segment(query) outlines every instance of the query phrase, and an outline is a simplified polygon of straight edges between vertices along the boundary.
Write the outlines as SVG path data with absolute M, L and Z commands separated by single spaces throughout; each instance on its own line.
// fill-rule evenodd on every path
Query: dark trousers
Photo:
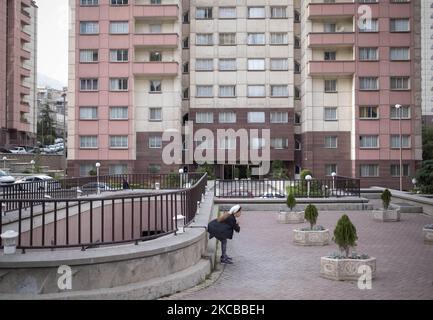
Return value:
M 223 239 L 225 240 L 220 240 L 221 242 L 221 247 L 222 253 L 221 257 L 223 258 L 227 257 L 226 250 L 227 252 L 227 239 Z

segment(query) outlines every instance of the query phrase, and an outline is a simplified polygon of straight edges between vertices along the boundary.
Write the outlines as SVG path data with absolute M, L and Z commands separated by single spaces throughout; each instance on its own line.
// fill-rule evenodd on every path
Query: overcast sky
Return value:
M 67 86 L 68 70 L 68 33 L 69 23 L 68 0 L 35 0 L 38 7 L 38 72 L 61 82 Z

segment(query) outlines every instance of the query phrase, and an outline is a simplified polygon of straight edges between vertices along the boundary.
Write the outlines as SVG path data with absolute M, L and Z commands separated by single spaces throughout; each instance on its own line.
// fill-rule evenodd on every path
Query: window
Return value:
M 196 123 L 213 123 L 213 112 L 197 112 L 196 115 Z
M 379 31 L 379 27 L 378 20 L 376 19 L 365 19 L 360 21 L 362 21 L 362 26 L 360 23 L 358 24 L 360 33 L 361 32 L 377 32 Z
M 189 22 L 189 11 L 187 11 L 183 13 L 183 24 L 188 24 Z
M 300 49 L 301 47 L 301 41 L 299 37 L 294 37 L 294 48 L 296 49 Z
M 336 52 L 334 51 L 325 51 L 324 54 L 324 60 L 327 61 L 331 61 L 336 60 Z
M 286 138 L 271 138 L 270 144 L 271 148 L 276 149 L 287 149 L 288 147 L 288 139 Z
M 195 66 L 196 71 L 212 71 L 213 69 L 213 59 L 197 59 L 196 62 L 196 68 Z
M 249 85 L 247 91 L 248 89 L 248 96 L 251 97 L 265 97 L 266 93 L 265 86 L 263 85 Z
M 236 33 L 219 33 L 219 45 L 236 45 Z
M 234 85 L 223 85 L 219 86 L 219 96 L 222 97 L 235 97 L 236 95 L 236 86 Z
M 376 48 L 359 48 L 359 59 L 365 61 L 373 60 L 372 61 L 378 60 L 378 49 Z
M 410 31 L 410 24 L 409 19 L 402 18 L 404 19 L 390 19 L 390 31 L 393 32 L 406 32 Z
M 149 59 L 152 62 L 158 62 L 162 61 L 162 52 L 154 51 L 156 52 L 150 52 Z
M 83 6 L 95 6 L 99 4 L 99 1 L 97 0 L 80 0 L 80 5 Z
M 301 150 L 302 148 L 302 143 L 298 140 L 295 139 L 295 150 Z
M 378 78 L 376 77 L 361 77 L 360 76 L 359 81 L 360 90 L 377 90 L 379 89 L 378 82 Z
M 271 85 L 271 97 L 287 97 L 288 95 L 288 89 L 287 85 Z
M 97 144 L 97 136 L 80 136 L 80 148 L 85 149 L 94 149 L 98 147 Z
M 149 108 L 149 121 L 162 121 L 162 108 Z
M 264 148 L 266 144 L 266 142 L 264 138 L 251 138 L 250 143 L 250 145 L 251 149 L 255 150 L 259 150 Z
M 149 27 L 149 32 L 152 33 L 161 33 L 162 31 L 162 25 L 160 24 L 150 24 Z
M 237 15 L 236 12 L 236 7 L 220 7 L 219 10 L 219 18 L 222 19 L 235 19 Z
M 83 91 L 97 91 L 98 89 L 98 79 L 80 79 L 80 90 Z
M 150 80 L 150 92 L 153 93 L 157 93 L 162 91 L 162 81 L 160 80 Z
M 80 120 L 93 120 L 97 119 L 97 107 L 80 107 L 79 112 L 80 110 Z
M 128 118 L 128 107 L 110 107 L 110 120 L 127 120 Z
M 189 88 L 185 88 L 183 91 L 183 99 L 187 99 L 185 100 L 189 99 Z
M 378 177 L 379 175 L 379 166 L 376 164 L 368 164 L 366 165 L 361 165 L 360 168 L 360 176 L 363 177 Z
M 208 7 L 209 8 L 197 8 L 196 11 L 196 19 L 212 19 L 212 8 Z
M 288 44 L 288 34 L 286 33 L 271 33 L 271 39 L 270 44 L 273 45 L 283 45 Z
M 119 22 L 110 22 L 109 31 L 112 34 L 128 34 L 129 32 L 129 23 L 126 21 L 123 21 Z
M 299 113 L 295 113 L 294 120 L 294 124 L 297 125 L 301 124 L 301 115 Z
M 114 165 L 109 165 L 109 174 L 112 175 L 116 175 L 127 174 L 128 172 L 128 168 L 126 164 L 116 164 Z
M 390 60 L 396 61 L 400 61 L 409 60 L 410 58 L 410 52 L 409 48 L 391 48 L 390 51 Z
M 300 62 L 299 64 L 296 60 L 294 63 L 294 73 L 297 74 L 301 73 L 301 67 Z
M 335 79 L 331 79 L 333 80 L 325 80 L 324 83 L 324 89 L 325 93 L 332 93 L 337 92 L 337 80 Z
M 213 34 L 196 34 L 196 45 L 213 45 Z
M 182 48 L 184 49 L 188 49 L 189 47 L 189 37 L 185 37 L 182 42 Z
M 271 112 L 270 115 L 270 122 L 273 123 L 288 123 L 288 113 L 286 112 Z
M 153 5 L 160 5 L 161 4 L 161 0 L 150 0 L 150 3 Z
M 219 149 L 236 149 L 236 138 L 229 137 L 225 137 L 222 139 L 218 140 L 219 142 Z
M 182 66 L 182 73 L 184 74 L 188 74 L 189 72 L 189 62 L 185 62 Z
M 117 49 L 113 50 L 110 50 L 110 62 L 127 62 L 128 60 L 128 49 Z
M 410 111 L 410 106 L 403 106 L 399 109 L 394 106 L 391 106 L 390 113 L 390 118 L 394 120 L 400 118 L 400 111 L 401 113 L 401 118 L 404 119 L 410 119 L 411 116 Z
M 265 7 L 248 7 L 248 18 L 252 19 L 256 19 L 265 18 Z
M 160 136 L 153 136 L 149 137 L 149 148 L 162 148 L 162 137 Z
M 390 170 L 391 176 L 395 177 L 399 177 L 400 175 L 400 164 L 393 164 L 390 166 Z M 403 172 L 402 176 L 410 176 L 410 168 L 408 164 L 402 164 Z
M 83 63 L 87 63 L 98 62 L 99 57 L 98 56 L 98 50 L 90 49 L 86 49 L 84 50 L 80 50 L 80 62 Z
M 236 123 L 236 113 L 234 112 L 220 112 L 219 115 L 219 123 Z
M 337 173 L 337 165 L 335 164 L 325 164 L 325 175 L 327 176 L 331 176 L 333 172 L 334 173 Z
M 128 79 L 126 78 L 111 78 L 110 81 L 110 91 L 127 91 L 128 89 Z
M 333 149 L 338 147 L 338 137 L 336 136 L 325 136 L 324 141 L 324 147 L 327 148 Z
M 209 85 L 197 85 L 196 88 L 196 97 L 213 97 L 213 86 Z
M 121 149 L 128 148 L 128 136 L 118 135 L 114 136 L 110 136 L 109 139 L 109 147 L 112 148 L 117 148 Z
M 324 110 L 324 120 L 327 121 L 333 121 L 337 120 L 337 107 L 325 107 Z
M 272 18 L 278 19 L 287 18 L 286 9 L 286 7 L 271 7 L 271 18 Z
M 334 23 L 324 23 L 323 28 L 324 26 L 324 32 L 327 33 L 335 33 L 336 31 L 336 24 Z
M 91 172 L 96 172 L 96 169 L 95 164 L 80 164 L 79 169 L 79 174 L 81 177 L 86 176 L 90 176 Z
M 153 174 L 157 174 L 161 172 L 161 166 L 158 164 L 149 164 L 148 171 L 148 173 Z
M 205 137 L 201 137 L 202 140 L 198 139 L 198 136 L 197 139 L 195 141 L 196 148 L 202 150 L 206 150 L 204 149 L 210 150 L 214 148 L 214 140 L 211 138 Z
M 360 119 L 377 119 L 379 118 L 378 113 L 378 107 L 376 106 L 361 106 L 360 109 Z
M 265 123 L 265 112 L 248 112 L 248 123 Z
M 390 144 L 391 149 L 395 149 L 400 148 L 400 135 L 391 135 L 391 139 Z M 410 135 L 402 135 L 401 139 L 402 143 L 401 144 L 402 148 L 410 148 L 411 143 L 410 142 L 411 138 Z
M 391 77 L 390 80 L 390 86 L 391 90 L 409 90 L 410 88 L 410 82 L 409 77 Z
M 299 11 L 295 10 L 294 13 L 294 22 L 296 23 L 300 23 L 301 21 L 301 15 Z
M 295 86 L 294 89 L 294 99 L 299 100 L 301 97 L 301 92 L 299 88 Z
M 248 45 L 264 45 L 266 40 L 265 39 L 265 34 L 263 33 L 248 33 L 247 42 Z
M 270 61 L 270 69 L 273 71 L 284 71 L 288 70 L 288 60 L 283 58 L 272 58 Z
M 126 5 L 128 4 L 128 0 L 110 0 L 110 4 L 113 5 Z
M 375 135 L 363 135 L 365 136 L 360 136 L 360 148 L 378 148 L 379 146 L 379 137 Z
M 219 59 L 218 63 L 220 64 L 218 66 L 220 71 L 236 71 L 237 68 L 236 59 Z
M 98 34 L 99 32 L 99 26 L 98 22 L 80 22 L 80 34 Z
M 261 71 L 265 70 L 265 59 L 248 59 L 248 70 L 251 71 Z

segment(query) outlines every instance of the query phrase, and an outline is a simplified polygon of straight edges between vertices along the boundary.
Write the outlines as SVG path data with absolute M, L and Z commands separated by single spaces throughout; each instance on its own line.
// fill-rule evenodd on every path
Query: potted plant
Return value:
M 428 243 L 432 243 L 433 245 L 433 224 L 427 224 L 429 225 L 425 225 L 423 229 L 424 241 L 424 242 Z
M 390 207 L 390 204 L 392 196 L 391 192 L 387 189 L 386 189 L 382 192 L 381 196 L 383 207 L 384 208 L 380 209 L 373 210 L 373 216 L 375 220 L 387 222 L 394 221 L 399 221 L 400 219 L 400 210 L 398 209 L 394 209 Z
M 287 224 L 302 223 L 304 222 L 304 212 L 302 211 L 295 211 L 293 210 L 297 204 L 296 199 L 293 193 L 289 193 L 286 200 L 286 204 L 290 211 L 285 211 L 281 210 L 278 215 L 278 222 L 281 223 Z
M 321 246 L 329 244 L 330 236 L 329 230 L 324 228 L 325 227 L 316 224 L 318 216 L 318 212 L 317 208 L 313 205 L 309 204 L 305 210 L 304 218 L 309 222 L 310 226 L 305 228 L 297 229 L 293 230 L 294 232 L 294 243 L 299 245 L 310 246 Z
M 350 252 L 351 248 L 355 247 L 358 239 L 356 229 L 347 215 L 343 215 L 338 221 L 334 231 L 333 241 L 338 245 L 340 252 L 329 255 L 321 258 L 320 275 L 325 278 L 335 280 L 357 280 L 365 273 L 371 275 L 370 279 L 374 279 L 376 268 L 376 258 L 372 258 L 366 255 L 359 255 L 354 252 Z

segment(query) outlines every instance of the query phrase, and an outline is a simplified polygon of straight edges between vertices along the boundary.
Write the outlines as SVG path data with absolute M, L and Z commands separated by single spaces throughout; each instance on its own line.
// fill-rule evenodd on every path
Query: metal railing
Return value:
M 176 232 L 178 228 L 176 216 L 180 214 L 185 216 L 185 224 L 190 223 L 194 218 L 197 211 L 197 203 L 205 192 L 207 181 L 207 174 L 189 174 L 193 178 L 184 183 L 185 188 L 178 190 L 153 193 L 132 193 L 125 195 L 109 195 L 90 197 L 54 199 L 0 199 L 0 233 L 7 229 L 13 229 L 19 233 L 17 249 L 45 249 L 79 247 L 83 250 L 98 246 L 145 241 L 153 239 Z M 10 222 L 5 220 L 3 208 L 8 207 L 10 203 L 19 203 L 16 212 L 17 220 Z M 1 247 L 4 245 L 0 240 Z
M 258 180 L 240 179 L 242 180 L 227 180 L 217 179 L 215 183 L 214 194 L 215 197 L 231 198 L 285 198 L 289 193 L 293 193 L 295 197 L 308 197 L 313 198 L 336 197 L 344 197 L 353 196 L 360 197 L 360 180 L 355 178 L 343 177 L 338 176 L 333 179 L 313 179 L 309 183 L 305 180 L 262 179 Z

